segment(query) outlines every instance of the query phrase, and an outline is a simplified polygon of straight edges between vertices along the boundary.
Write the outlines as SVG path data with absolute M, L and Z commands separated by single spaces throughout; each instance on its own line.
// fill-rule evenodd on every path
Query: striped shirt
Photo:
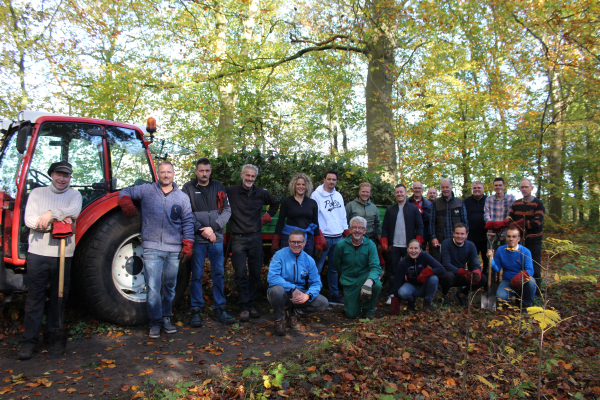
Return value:
M 530 243 L 535 242 L 541 242 L 543 237 L 543 221 L 545 214 L 545 210 L 543 202 L 534 196 L 530 201 L 526 202 L 522 199 L 515 201 L 512 206 L 509 213 L 509 217 L 511 220 L 516 222 L 524 218 L 525 218 L 525 228 L 524 237 L 526 242 Z
M 60 257 L 60 239 L 54 239 L 48 229 L 44 230 L 36 229 L 35 226 L 39 218 L 48 211 L 51 211 L 52 217 L 52 221 L 61 221 L 68 217 L 75 220 L 81 211 L 82 205 L 82 198 L 80 192 L 68 188 L 60 193 L 52 184 L 45 187 L 35 188 L 30 194 L 27 201 L 25 213 L 25 225 L 30 228 L 28 252 L 36 255 L 52 257 Z M 72 257 L 75 249 L 75 237 L 72 236 L 65 239 L 65 257 Z

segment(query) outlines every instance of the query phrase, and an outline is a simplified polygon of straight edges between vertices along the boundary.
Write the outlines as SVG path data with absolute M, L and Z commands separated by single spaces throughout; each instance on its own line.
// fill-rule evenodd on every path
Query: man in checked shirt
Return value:
M 488 235 L 494 234 L 495 236 L 493 244 L 493 249 L 495 250 L 506 243 L 505 235 L 509 222 L 508 218 L 511 207 L 515 200 L 515 196 L 505 193 L 505 183 L 502 177 L 496 177 L 493 182 L 495 194 L 486 198 L 484 209 L 484 217 L 486 224 L 485 229 L 488 229 Z

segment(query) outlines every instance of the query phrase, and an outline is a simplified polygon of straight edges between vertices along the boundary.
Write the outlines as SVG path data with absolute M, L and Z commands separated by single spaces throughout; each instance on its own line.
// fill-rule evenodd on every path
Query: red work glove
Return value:
M 420 284 L 424 284 L 427 280 L 429 277 L 434 275 L 432 268 L 429 265 L 428 267 L 422 270 L 422 271 L 417 278 L 417 280 Z
M 262 215 L 261 220 L 261 224 L 264 225 L 269 223 L 273 221 L 272 220 L 271 216 L 267 213 L 266 213 Z
M 52 233 L 53 238 L 57 239 L 66 238 L 71 236 L 75 234 L 72 224 L 67 223 L 63 223 L 59 221 L 55 221 L 52 225 L 52 230 L 51 235 Z
M 380 241 L 383 251 L 387 252 L 391 251 L 389 249 L 388 243 L 388 239 L 382 237 L 381 241 Z
M 323 246 L 324 238 L 323 238 L 319 235 L 315 236 L 314 237 L 314 250 L 313 257 L 315 260 L 319 260 L 322 257 L 323 253 Z
M 224 200 L 226 197 L 226 196 L 225 192 L 221 191 L 219 191 L 217 195 L 217 206 L 219 214 L 223 212 L 222 211 L 224 207 Z
M 280 245 L 281 235 L 275 234 L 272 241 L 271 254 L 275 254 L 280 248 Z
M 475 285 L 479 283 L 481 279 L 481 270 L 474 270 L 473 272 L 472 270 L 471 276 L 472 284 L 476 284 Z
M 424 243 L 425 242 L 423 238 L 421 236 L 417 236 L 416 238 L 419 242 L 422 247 Z
M 329 248 L 329 244 L 326 240 L 322 231 L 320 230 L 319 229 L 319 234 L 320 240 L 322 244 L 323 253 L 324 252 L 326 252 Z
M 181 251 L 179 255 L 179 259 L 181 260 L 181 263 L 187 263 L 191 258 L 193 251 L 193 246 L 194 242 L 190 240 L 184 239 L 182 239 L 182 242 L 183 246 Z
M 493 223 L 492 225 L 494 230 L 499 230 L 503 228 L 508 226 L 509 220 L 507 219 L 503 221 L 498 221 Z
M 471 272 L 468 271 L 462 268 L 461 267 L 457 273 L 457 275 L 458 275 L 467 281 L 470 281 L 471 279 Z
M 118 204 L 121 208 L 125 217 L 130 218 L 132 218 L 138 215 L 137 210 L 130 197 L 128 196 L 123 196 L 118 200 Z
M 490 221 L 488 222 L 487 222 L 484 228 L 484 229 L 488 230 L 492 230 L 493 228 L 493 223 L 494 222 Z
M 521 271 L 510 280 L 510 286 L 514 289 L 520 289 L 523 284 L 529 281 L 530 277 L 527 271 Z
M 394 296 L 394 297 L 391 298 L 391 302 L 390 315 L 399 315 L 401 301 L 399 297 Z
M 510 224 L 511 227 L 518 227 L 522 229 L 526 228 L 525 227 L 525 218 L 520 219 L 511 223 Z
M 347 229 L 343 231 L 342 236 L 344 238 L 345 238 L 350 235 L 350 231 Z

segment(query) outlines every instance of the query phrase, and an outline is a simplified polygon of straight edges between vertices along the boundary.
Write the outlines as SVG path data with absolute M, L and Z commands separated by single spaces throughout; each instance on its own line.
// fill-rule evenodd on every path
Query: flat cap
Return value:
M 48 175 L 50 175 L 54 172 L 63 172 L 67 173 L 72 174 L 72 166 L 69 162 L 65 161 L 61 161 L 53 163 L 52 163 L 48 171 Z

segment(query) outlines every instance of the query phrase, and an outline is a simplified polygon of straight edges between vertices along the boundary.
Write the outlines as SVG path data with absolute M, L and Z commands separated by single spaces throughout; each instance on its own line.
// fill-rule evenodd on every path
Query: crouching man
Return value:
M 507 244 L 499 247 L 495 254 L 492 249 L 488 250 L 488 256 L 493 256 L 492 269 L 496 272 L 503 270 L 502 280 L 498 287 L 496 295 L 499 300 L 506 302 L 515 298 L 515 294 L 521 297 L 523 306 L 527 307 L 531 307 L 533 303 L 533 299 L 536 292 L 536 280 L 529 277 L 534 276 L 534 271 L 531 253 L 528 249 L 519 244 L 520 238 L 520 231 L 518 227 L 510 227 L 506 232 L 506 238 Z
M 339 281 L 343 288 L 346 298 L 344 310 L 347 318 L 357 318 L 362 310 L 365 318 L 373 319 L 375 308 L 382 286 L 380 279 L 381 271 L 376 245 L 373 241 L 364 236 L 367 228 L 367 221 L 359 215 L 350 220 L 350 235 L 338 242 L 335 250 L 334 261 L 338 271 Z
M 319 293 L 322 287 L 320 277 L 314 259 L 303 251 L 306 244 L 305 233 L 299 230 L 295 230 L 290 233 L 288 240 L 289 246 L 276 252 L 269 266 L 268 281 L 269 287 L 267 297 L 273 309 L 275 324 L 275 334 L 283 337 L 286 333 L 286 323 L 292 329 L 301 329 L 299 317 L 312 313 L 324 310 L 329 304 L 327 299 Z
M 395 268 L 393 286 L 393 291 L 396 296 L 392 298 L 392 315 L 398 315 L 400 298 L 408 302 L 408 310 L 415 313 L 415 302 L 418 297 L 424 298 L 423 307 L 424 311 L 431 311 L 431 304 L 438 287 L 439 280 L 445 276 L 446 271 L 442 265 L 430 255 L 426 252 L 422 250 L 420 241 L 414 239 L 409 242 L 408 249 L 408 255 L 401 260 Z

